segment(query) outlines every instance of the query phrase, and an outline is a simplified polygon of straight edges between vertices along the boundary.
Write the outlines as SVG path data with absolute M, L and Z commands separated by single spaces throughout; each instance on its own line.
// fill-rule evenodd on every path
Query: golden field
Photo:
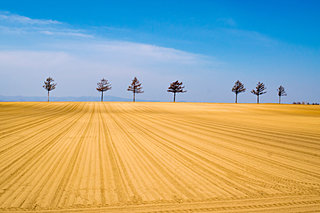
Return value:
M 320 212 L 320 107 L 304 105 L 250 104 L 169 103 L 109 103 L 87 102 L 17 103 L 5 102 L 0 104 L 0 212 L 172 212 Z

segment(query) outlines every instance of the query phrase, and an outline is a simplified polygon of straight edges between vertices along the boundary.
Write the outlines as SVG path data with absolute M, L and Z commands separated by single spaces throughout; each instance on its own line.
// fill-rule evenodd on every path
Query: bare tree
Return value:
M 184 89 L 183 83 L 178 81 L 178 80 L 176 81 L 171 83 L 169 87 L 168 88 L 167 92 L 172 92 L 174 94 L 173 101 L 174 102 L 175 102 L 176 94 L 177 93 L 182 93 L 187 92 Z
M 43 89 L 44 87 L 48 92 L 48 103 L 49 101 L 49 92 L 55 89 L 57 84 L 56 83 L 52 83 L 54 82 L 53 78 L 49 77 L 44 81 Z
M 264 84 L 260 82 L 258 82 L 256 88 L 256 90 L 253 90 L 250 92 L 257 96 L 257 103 L 259 103 L 259 96 L 266 93 L 266 91 L 263 91 L 266 89 Z
M 135 94 L 138 93 L 143 93 L 144 91 L 142 89 L 142 83 L 140 83 L 138 79 L 135 76 L 134 79 L 132 81 L 131 86 L 130 84 L 127 90 L 128 91 L 132 91 L 133 93 L 133 102 L 135 102 Z
M 112 87 L 111 88 L 111 83 L 107 82 L 109 81 L 107 80 L 103 78 L 102 80 L 101 78 L 101 81 L 97 83 L 97 87 L 98 86 L 96 89 L 100 92 L 101 92 L 101 102 L 103 102 L 103 93 L 106 91 L 110 90 Z
M 246 88 L 244 87 L 244 83 L 243 85 L 238 79 L 235 83 L 235 84 L 232 89 L 232 92 L 234 92 L 236 96 L 235 103 L 237 103 L 237 96 L 238 94 L 246 91 Z
M 279 105 L 281 102 L 281 96 L 287 96 L 287 95 L 283 86 L 280 85 L 278 89 L 277 88 L 279 99 Z

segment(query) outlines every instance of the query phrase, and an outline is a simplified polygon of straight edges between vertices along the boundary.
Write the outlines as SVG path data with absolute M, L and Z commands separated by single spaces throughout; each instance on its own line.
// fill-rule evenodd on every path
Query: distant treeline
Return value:
M 300 105 L 298 104 L 305 105 L 319 105 L 319 103 L 315 103 L 303 102 L 293 102 L 293 104 L 297 104 Z
M 173 102 L 175 102 L 177 93 L 183 93 L 188 92 L 184 88 L 183 82 L 179 82 L 178 80 L 171 83 L 166 91 L 173 93 Z M 131 83 L 126 90 L 133 93 L 133 102 L 135 102 L 135 98 L 136 94 L 144 93 L 143 89 L 142 84 L 135 76 Z M 97 91 L 101 92 L 101 101 L 103 101 L 103 96 L 105 92 L 112 89 L 110 82 L 103 77 L 97 84 Z M 260 101 L 260 96 L 266 93 L 266 88 L 264 83 L 258 81 L 256 88 L 251 90 L 252 94 L 257 96 L 257 103 L 261 102 Z M 243 93 L 246 91 L 244 84 L 238 80 L 237 80 L 231 90 L 235 95 L 235 103 L 239 102 L 238 101 L 238 94 Z M 44 82 L 43 88 L 47 89 L 48 97 L 49 102 L 49 93 L 56 88 L 57 83 L 54 83 L 54 78 L 48 77 Z M 277 94 L 279 98 L 279 105 L 281 102 L 281 96 L 287 96 L 287 94 L 284 87 L 280 85 L 277 90 Z M 303 102 L 295 102 L 292 104 L 306 104 Z M 314 105 L 319 105 L 316 103 L 311 103 Z

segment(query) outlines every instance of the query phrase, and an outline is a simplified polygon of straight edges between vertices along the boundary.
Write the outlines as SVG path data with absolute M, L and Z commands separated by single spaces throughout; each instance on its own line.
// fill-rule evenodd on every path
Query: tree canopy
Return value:
M 129 91 L 133 92 L 133 102 L 135 102 L 135 94 L 138 93 L 143 93 L 144 91 L 142 89 L 142 83 L 140 83 L 138 79 L 135 76 L 128 88 L 127 91 Z
M 110 90 L 112 87 L 111 88 L 111 83 L 107 82 L 109 81 L 107 80 L 103 78 L 102 78 L 100 82 L 97 83 L 97 87 L 96 89 L 100 92 L 102 92 L 101 97 L 101 101 L 103 101 L 103 92 Z
M 279 105 L 281 102 L 281 96 L 287 96 L 286 92 L 283 86 L 281 84 L 278 89 L 277 88 L 279 99 Z
M 234 87 L 233 85 L 232 92 L 234 92 L 236 94 L 236 98 L 235 103 L 237 103 L 237 96 L 238 94 L 246 91 L 246 88 L 244 87 L 244 83 L 243 85 L 238 79 L 235 83 Z
M 183 82 L 179 82 L 178 80 L 176 81 L 171 83 L 169 87 L 168 88 L 167 92 L 175 93 L 174 94 L 174 100 L 173 100 L 175 103 L 175 97 L 176 93 L 183 93 L 187 91 L 185 90 L 184 89 Z
M 55 89 L 57 84 L 52 82 L 54 82 L 54 79 L 50 77 L 48 77 L 44 82 L 43 88 L 44 88 L 49 92 Z
M 259 96 L 266 93 L 266 88 L 264 84 L 265 83 L 259 82 L 258 82 L 255 91 L 254 89 L 250 92 L 253 94 L 257 96 L 257 103 L 259 103 Z
M 48 92 L 48 103 L 49 101 L 49 92 L 55 89 L 57 84 L 52 82 L 54 82 L 54 79 L 50 77 L 48 77 L 44 82 L 43 88 L 45 88 Z

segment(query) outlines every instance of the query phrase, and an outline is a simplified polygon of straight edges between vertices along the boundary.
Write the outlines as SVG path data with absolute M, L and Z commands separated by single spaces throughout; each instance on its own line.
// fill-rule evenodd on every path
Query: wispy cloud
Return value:
M 215 63 L 212 57 L 208 57 L 200 54 L 195 54 L 188 52 L 179 50 L 172 48 L 168 48 L 155 45 L 117 40 L 109 40 L 106 38 L 96 38 L 91 34 L 87 33 L 83 30 L 79 29 L 74 29 L 69 25 L 61 22 L 49 20 L 32 19 L 27 17 L 13 14 L 6 12 L 2 12 L 0 17 L 8 22 L 4 24 L 0 22 L 0 31 L 8 33 L 15 34 L 22 39 L 32 37 L 37 44 L 37 38 L 43 36 L 49 36 L 41 39 L 46 44 L 39 48 L 51 51 L 52 50 L 66 52 L 76 56 L 80 52 L 85 53 L 87 58 L 98 58 L 104 57 L 104 61 L 108 61 L 112 64 L 117 63 L 121 64 L 123 61 L 141 66 L 144 64 L 169 63 L 175 65 L 189 64 L 187 65 L 198 64 L 213 64 Z M 72 37 L 90 38 L 90 40 L 74 41 L 73 42 Z M 20 22 L 22 26 L 11 25 L 8 20 Z M 62 38 L 58 42 L 50 39 L 56 37 Z M 30 26 L 29 23 L 33 23 L 38 26 Z M 32 33 L 32 36 L 28 35 Z
M 166 88 L 169 81 L 176 80 L 184 80 L 195 74 L 202 75 L 204 71 L 212 71 L 219 63 L 215 58 L 176 49 L 141 43 L 118 40 L 111 40 L 105 37 L 94 36 L 85 30 L 79 29 L 75 29 L 70 25 L 63 23 L 55 24 L 50 21 L 42 20 L 43 22 L 34 21 L 24 18 L 25 22 L 20 21 L 18 25 L 7 20 L 0 23 L 0 32 L 3 32 L 0 36 L 14 37 L 18 40 L 28 40 L 28 42 L 23 42 L 23 48 L 20 46 L 10 47 L 6 50 L 0 50 L 0 94 L 2 87 L 12 95 L 17 94 L 21 94 L 9 81 L 4 79 L 15 79 L 19 84 L 23 85 L 28 82 L 28 86 L 24 92 L 25 95 L 41 95 L 42 90 L 38 88 L 46 76 L 51 75 L 59 81 L 59 85 L 63 85 L 63 92 L 57 89 L 56 95 L 77 95 L 74 90 L 80 82 L 83 86 L 77 90 L 82 95 L 96 95 L 95 87 L 96 81 L 102 77 L 106 77 L 116 83 L 113 85 L 114 91 L 113 95 L 123 97 L 129 96 L 125 89 L 132 77 L 136 76 L 144 82 L 144 86 L 147 91 L 144 98 L 151 99 L 155 96 L 159 99 L 166 100 L 166 94 L 160 88 Z M 28 24 L 27 21 L 30 23 L 44 23 L 42 24 Z
M 121 41 L 105 41 L 103 42 L 99 42 L 91 45 L 89 49 L 105 53 L 106 54 L 124 56 L 130 58 L 141 59 L 141 62 L 145 63 L 149 63 L 150 61 L 155 62 L 160 62 L 167 63 L 171 62 L 183 64 L 189 64 L 206 63 L 210 61 L 210 63 L 214 63 L 213 57 L 209 57 L 204 55 L 191 53 L 189 52 L 178 50 L 173 48 L 169 48 L 153 45 L 133 42 Z
M 65 23 L 59 21 L 48 19 L 33 19 L 28 17 L 15 14 L 12 14 L 8 12 L 0 12 L 0 32 L 10 34 L 38 34 L 50 36 L 71 37 L 79 37 L 86 38 L 93 37 L 93 35 L 87 33 L 83 30 L 75 29 L 71 26 Z
M 266 46 L 275 45 L 279 43 L 277 40 L 259 32 L 251 30 L 242 29 L 238 27 L 237 28 L 237 23 L 233 18 L 227 17 L 222 17 L 217 19 L 217 23 L 221 24 L 221 27 L 219 27 L 215 29 L 210 33 L 216 35 L 221 35 L 221 37 L 229 38 L 228 39 L 230 42 L 237 41 L 237 43 L 253 43 L 256 45 L 262 46 Z M 208 30 L 207 33 L 209 33 Z
M 48 19 L 50 20 L 40 19 L 33 19 L 28 17 L 10 13 L 5 11 L 1 11 L 3 12 L 0 12 L 0 21 L 10 23 L 26 24 L 31 25 L 50 25 L 54 24 L 54 25 L 58 24 L 62 24 L 61 22 L 54 20 Z
M 182 80 L 186 85 L 188 93 L 184 94 L 185 100 L 196 101 L 218 100 L 219 95 L 213 91 L 218 91 L 226 97 L 230 94 L 230 79 L 240 77 L 254 84 L 257 78 L 261 76 L 261 72 L 256 75 L 254 70 L 265 69 L 264 76 L 271 84 L 276 81 L 268 70 L 278 70 L 265 59 L 265 66 L 261 66 L 260 62 L 255 65 L 245 60 L 240 63 L 233 64 L 232 57 L 243 59 L 239 54 L 264 54 L 266 49 L 271 52 L 284 46 L 282 42 L 256 31 L 241 29 L 237 25 L 236 21 L 231 18 L 222 18 L 217 21 L 221 23 L 215 28 L 200 28 L 192 30 L 188 33 L 193 34 L 188 38 L 207 38 L 200 44 L 216 46 L 223 49 L 222 53 L 225 63 L 214 57 L 166 47 L 144 43 L 146 37 L 143 31 L 134 37 L 132 29 L 105 27 L 104 32 L 99 31 L 100 27 L 93 27 L 82 29 L 78 29 L 69 24 L 53 20 L 35 19 L 6 12 L 0 12 L 0 94 L 11 95 L 27 95 L 34 96 L 43 94 L 42 83 L 44 78 L 50 75 L 56 79 L 59 84 L 55 94 L 59 96 L 93 95 L 97 94 L 95 87 L 97 81 L 103 77 L 110 79 L 113 84 L 113 90 L 108 94 L 123 97 L 128 97 L 127 87 L 132 77 L 137 76 L 143 83 L 145 90 L 143 99 L 169 100 L 169 95 L 165 92 L 169 82 L 176 80 Z M 288 65 L 284 69 L 292 70 L 297 69 L 294 62 L 288 55 Z M 184 28 L 179 31 L 174 31 L 173 34 L 184 32 Z M 189 39 L 188 42 L 193 43 L 198 39 Z M 247 74 L 240 70 L 251 69 Z M 252 98 L 249 93 L 247 101 Z M 217 56 L 219 50 L 214 50 Z M 129 42 L 127 37 L 134 41 Z M 301 64 L 301 70 L 305 68 Z M 153 39 L 148 40 L 155 43 Z M 138 37 L 143 39 L 134 39 Z
M 96 42 L 87 44 L 77 41 L 73 43 L 65 42 L 52 44 L 52 50 L 16 50 L 0 51 L 0 78 L 1 76 L 0 92 L 4 89 L 13 95 L 21 94 L 21 91 L 12 84 L 7 84 L 5 79 L 13 79 L 20 85 L 25 85 L 28 81 L 28 86 L 24 91 L 24 95 L 41 95 L 43 91 L 39 89 L 44 78 L 50 75 L 54 77 L 59 83 L 59 85 L 63 85 L 63 89 L 55 91 L 56 95 L 96 95 L 95 87 L 96 81 L 104 77 L 112 81 L 113 85 L 113 91 L 109 94 L 126 98 L 129 94 L 125 90 L 132 77 L 136 76 L 142 81 L 146 92 L 144 98 L 152 99 L 156 96 L 158 100 L 166 100 L 167 94 L 163 92 L 169 82 L 177 79 L 185 81 L 191 80 L 193 75 L 202 76 L 208 71 L 213 71 L 216 65 L 214 59 L 209 60 L 206 56 L 190 53 L 169 48 L 164 48 L 151 45 L 118 41 Z M 83 86 L 74 91 L 80 84 Z
M 256 31 L 245 30 L 237 29 L 225 29 L 227 28 L 223 29 L 224 32 L 234 37 L 235 38 L 240 38 L 244 40 L 244 41 L 248 40 L 249 41 L 258 42 L 260 46 L 261 45 L 273 45 L 278 44 L 278 41 L 276 40 L 275 39 L 263 34 Z
M 60 30 L 55 30 L 55 31 L 51 29 L 52 30 L 46 30 L 40 31 L 38 32 L 45 35 L 56 36 L 70 36 L 86 38 L 90 38 L 94 37 L 93 35 L 82 33 L 76 30 L 66 30 L 68 29 Z

